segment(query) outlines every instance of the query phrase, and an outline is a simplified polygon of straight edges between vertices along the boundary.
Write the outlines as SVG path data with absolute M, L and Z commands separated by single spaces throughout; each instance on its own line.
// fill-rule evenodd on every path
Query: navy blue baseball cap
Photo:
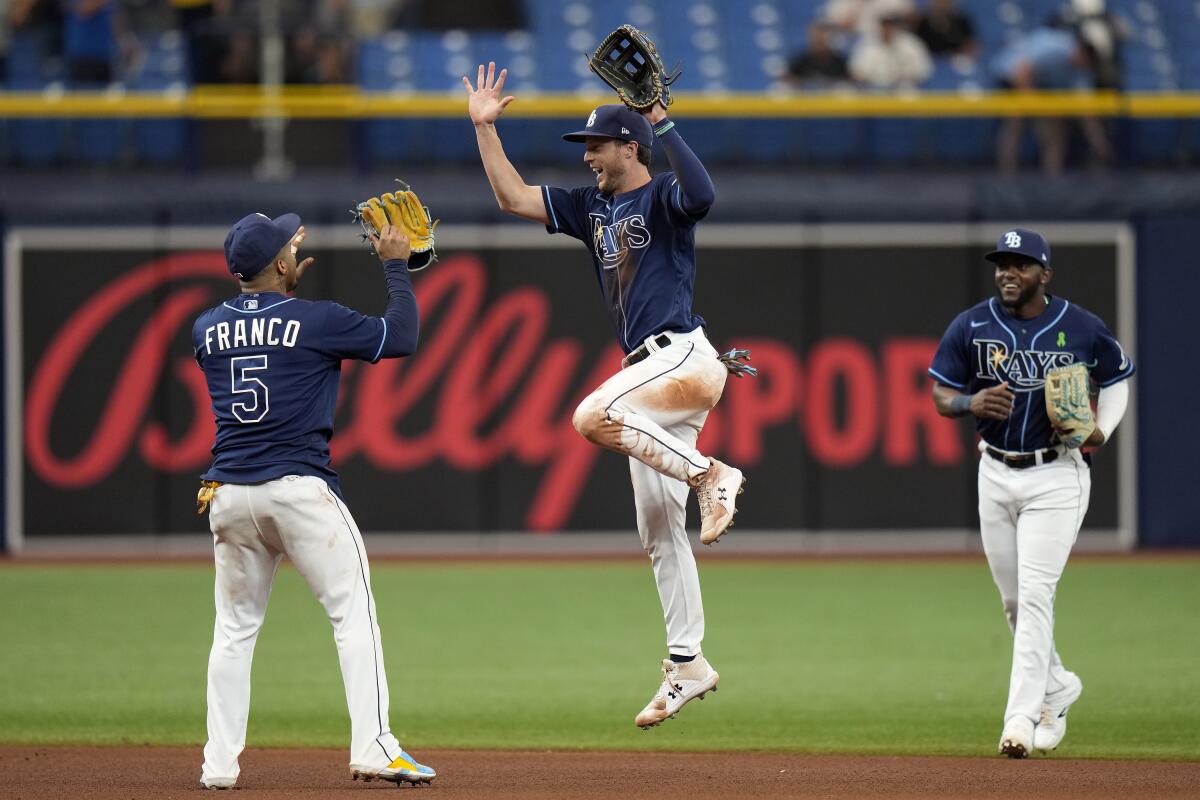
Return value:
M 1005 232 L 999 238 L 995 249 L 987 254 L 985 258 L 990 261 L 997 262 L 1000 255 L 1011 253 L 1024 255 L 1037 261 L 1047 268 L 1050 266 L 1050 248 L 1044 237 L 1035 231 L 1021 228 L 1016 228 Z
M 302 224 L 299 215 L 291 213 L 272 219 L 261 213 L 254 213 L 244 217 L 231 228 L 224 243 L 225 256 L 230 272 L 242 280 L 249 280 L 263 270 L 295 235 Z
M 565 134 L 561 137 L 566 141 L 585 142 L 588 137 L 602 137 L 637 142 L 642 148 L 651 148 L 653 143 L 653 131 L 651 125 L 643 116 L 621 104 L 601 105 L 592 111 L 583 130 Z

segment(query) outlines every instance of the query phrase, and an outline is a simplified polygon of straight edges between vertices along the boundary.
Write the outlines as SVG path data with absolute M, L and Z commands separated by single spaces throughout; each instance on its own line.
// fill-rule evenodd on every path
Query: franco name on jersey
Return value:
M 218 351 L 248 347 L 274 346 L 295 347 L 301 330 L 301 322 L 295 319 L 285 320 L 278 317 L 265 318 L 239 319 L 232 322 L 222 321 L 205 329 L 204 336 L 206 354 L 212 354 L 214 342 Z

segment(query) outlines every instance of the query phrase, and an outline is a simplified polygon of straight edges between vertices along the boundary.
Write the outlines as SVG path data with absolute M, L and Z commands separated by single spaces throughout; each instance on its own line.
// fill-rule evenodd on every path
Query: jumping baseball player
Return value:
M 1055 750 L 1065 735 L 1067 710 L 1081 697 L 1082 680 L 1064 666 L 1055 648 L 1053 598 L 1088 506 L 1090 491 L 1090 461 L 1078 447 L 1099 447 L 1109 440 L 1127 408 L 1129 379 L 1136 367 L 1102 320 L 1084 309 L 1046 291 L 1052 276 L 1050 247 L 1039 233 L 1020 228 L 1006 231 L 986 258 L 995 264 L 996 295 L 956 316 L 941 340 L 928 373 L 934 378 L 933 397 L 939 414 L 949 417 L 974 416 L 982 453 L 978 469 L 978 497 L 982 544 L 1014 638 L 1010 686 L 999 751 L 1011 758 L 1024 758 L 1033 750 Z M 1100 390 L 1094 419 L 1088 394 L 1088 374 Z
M 206 378 L 217 425 L 212 467 L 204 474 L 197 506 L 202 514 L 207 506 L 214 540 L 216 622 L 208 669 L 208 734 L 200 783 L 210 789 L 232 788 L 238 777 L 249 712 L 251 661 L 276 571 L 286 554 L 324 607 L 333 627 L 351 722 L 350 768 L 355 778 L 427 784 L 436 771 L 415 761 L 390 733 L 388 687 L 366 552 L 360 532 L 343 500 L 337 474 L 330 467 L 329 443 L 342 359 L 376 360 L 411 355 L 417 345 L 418 313 L 408 273 L 409 239 L 397 228 L 386 226 L 371 240 L 382 262 L 389 298 L 383 318 L 365 316 L 330 301 L 311 302 L 288 296 L 313 258 L 297 264 L 296 253 L 306 233 L 297 214 L 286 214 L 275 219 L 253 213 L 232 226 L 224 245 L 228 267 L 239 282 L 241 294 L 201 314 L 193 328 L 194 351 Z
M 572 420 L 578 432 L 591 442 L 629 457 L 639 534 L 650 557 L 665 617 L 669 658 L 662 662 L 663 681 L 656 695 L 634 720 L 639 727 L 650 728 L 675 714 L 687 702 L 717 688 L 718 674 L 701 653 L 704 625 L 698 570 L 684 526 L 689 487 L 697 489 L 702 515 L 701 542 L 715 543 L 731 524 L 744 479 L 740 471 L 701 454 L 695 446 L 708 412 L 720 399 L 729 372 L 704 333 L 705 320 L 691 312 L 695 272 L 694 228 L 714 201 L 714 187 L 703 166 L 658 104 L 643 115 L 619 105 L 603 105 L 591 113 L 584 128 L 562 138 L 587 145 L 582 158 L 595 175 L 595 184 L 573 189 L 527 185 L 506 157 L 494 123 L 514 97 L 502 95 L 506 71 L 480 65 L 475 86 L 464 76 L 483 166 L 502 210 L 546 225 L 549 233 L 565 233 L 587 244 L 614 332 L 625 354 L 620 370 L 577 406 Z M 652 177 L 648 171 L 652 142 L 657 138 L 673 170 Z

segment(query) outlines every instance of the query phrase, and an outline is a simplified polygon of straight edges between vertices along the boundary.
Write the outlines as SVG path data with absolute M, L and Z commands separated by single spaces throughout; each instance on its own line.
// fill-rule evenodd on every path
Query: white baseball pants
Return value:
M 1086 513 L 1090 496 L 1090 471 L 1078 450 L 1064 449 L 1054 462 L 1021 470 L 1013 469 L 985 454 L 980 459 L 978 485 L 982 544 L 1014 638 L 1009 694 L 1004 720 L 1020 715 L 1037 723 L 1046 697 L 1064 688 L 1068 674 L 1054 646 L 1054 602 L 1056 589 Z
M 390 731 L 388 689 L 367 557 L 361 535 L 348 509 L 318 477 L 291 475 L 259 485 L 226 484 L 218 488 L 210 507 L 210 526 L 214 536 L 216 621 L 208 668 L 207 705 L 208 740 L 204 750 L 202 780 L 238 778 L 238 757 L 244 747 L 250 701 L 252 652 L 265 616 L 273 580 L 283 556 L 287 554 L 326 611 L 333 628 L 351 721 L 350 765 L 385 766 L 401 753 L 400 745 Z
M 696 442 L 710 409 L 719 401 L 728 373 L 701 329 L 687 333 L 668 333 L 672 343 L 660 349 L 650 343 L 651 355 L 607 379 L 580 407 L 603 408 L 609 420 L 621 425 L 621 450 L 629 455 L 639 535 L 650 558 L 666 624 L 668 652 L 679 655 L 697 655 L 704 636 L 704 615 L 697 567 L 685 526 L 690 487 L 686 480 L 707 470 L 710 460 L 696 449 Z

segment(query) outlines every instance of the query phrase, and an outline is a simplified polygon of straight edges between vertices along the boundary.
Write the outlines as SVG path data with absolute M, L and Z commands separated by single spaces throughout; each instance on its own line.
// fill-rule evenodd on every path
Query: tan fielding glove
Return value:
M 387 193 L 357 204 L 354 210 L 355 220 L 363 227 L 365 239 L 368 232 L 378 237 L 384 225 L 390 224 L 403 230 L 409 239 L 411 250 L 408 266 L 410 272 L 423 269 L 437 260 L 434 231 L 439 221 L 432 221 L 428 207 L 422 205 L 416 194 L 402 181 L 398 181 L 404 189 L 395 193 Z
M 1096 424 L 1090 401 L 1089 390 L 1089 376 L 1086 366 L 1081 363 L 1076 363 L 1066 366 L 1047 370 L 1045 382 L 1045 398 L 1047 414 L 1053 427 L 1058 433 L 1060 441 L 1069 448 L 1078 448 L 1088 439 L 1096 428 Z

